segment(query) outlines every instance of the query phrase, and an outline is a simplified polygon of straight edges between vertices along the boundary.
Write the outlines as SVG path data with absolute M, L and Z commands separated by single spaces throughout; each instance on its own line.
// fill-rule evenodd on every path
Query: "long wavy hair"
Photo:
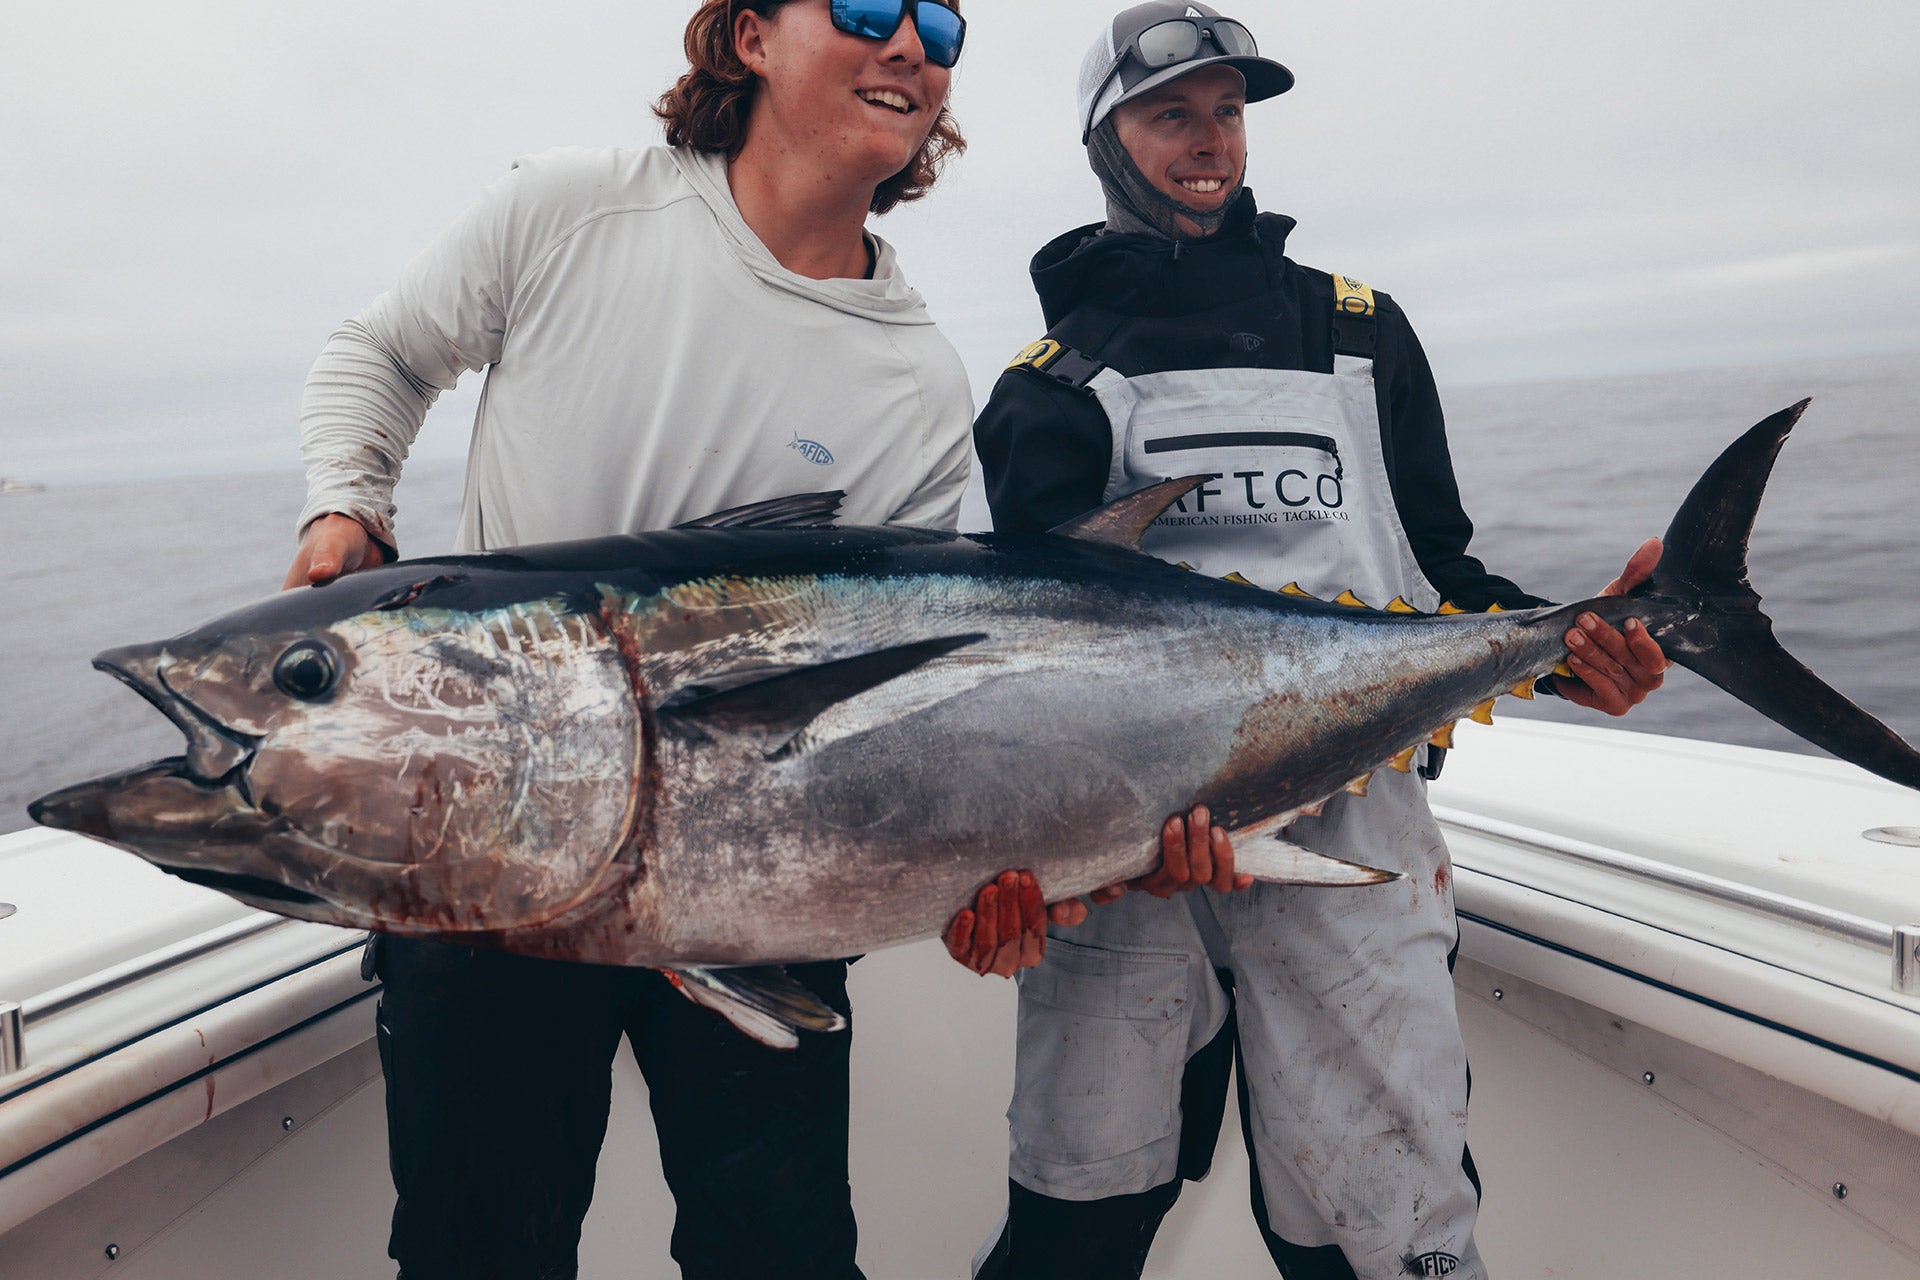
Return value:
M 732 16 L 742 8 L 769 16 L 788 0 L 703 0 L 685 28 L 684 43 L 690 67 L 653 106 L 653 112 L 665 125 L 668 144 L 735 155 L 745 141 L 750 107 L 757 88 L 756 77 L 739 59 L 732 34 Z M 869 206 L 873 214 L 884 214 L 898 204 L 919 199 L 930 192 L 946 162 L 967 146 L 956 121 L 943 103 L 925 141 L 908 165 L 878 185 Z M 958 0 L 946 0 L 957 10 Z

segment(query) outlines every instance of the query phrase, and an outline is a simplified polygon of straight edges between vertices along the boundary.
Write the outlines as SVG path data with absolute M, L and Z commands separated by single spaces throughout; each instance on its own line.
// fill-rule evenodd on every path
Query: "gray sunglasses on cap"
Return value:
M 1200 19 L 1179 18 L 1160 22 L 1144 29 L 1128 42 L 1128 48 L 1142 64 L 1156 69 L 1189 60 L 1198 53 L 1203 39 L 1210 39 L 1221 54 L 1229 56 L 1255 56 L 1258 52 L 1254 37 L 1246 27 L 1234 20 L 1225 18 Z
M 1243 24 L 1228 18 L 1195 19 L 1183 17 L 1160 22 L 1146 28 L 1130 38 L 1115 59 L 1113 68 L 1092 96 L 1096 100 L 1107 85 L 1124 67 L 1129 53 L 1144 67 L 1157 70 L 1193 59 L 1201 50 L 1203 40 L 1211 40 L 1220 55 L 1239 57 L 1256 56 L 1258 52 L 1255 38 Z

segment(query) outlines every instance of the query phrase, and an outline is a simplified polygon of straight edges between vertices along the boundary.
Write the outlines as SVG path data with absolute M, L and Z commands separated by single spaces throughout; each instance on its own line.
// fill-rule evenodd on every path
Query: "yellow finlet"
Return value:
M 1236 570 L 1223 576 L 1223 580 L 1234 584 L 1249 586 L 1258 586 Z
M 1439 607 L 1438 614 L 1443 616 L 1463 614 L 1467 611 L 1453 604 L 1449 601 L 1443 601 Z
M 1493 723 L 1492 713 L 1494 705 L 1494 700 L 1490 699 L 1473 708 L 1469 717 L 1476 722 L 1488 725 Z
M 1350 589 L 1344 591 L 1331 602 L 1349 607 L 1370 608 L 1360 599 Z
M 1450 722 L 1434 731 L 1429 740 L 1430 744 L 1445 749 L 1450 749 L 1453 745 L 1452 741 L 1455 724 Z
M 1519 682 L 1509 691 L 1512 696 L 1531 701 L 1535 696 L 1532 679 L 1526 679 Z
M 1193 571 L 1193 567 L 1190 563 L 1183 561 L 1176 562 L 1175 567 L 1185 570 Z
M 1414 614 L 1419 612 L 1416 608 L 1407 602 L 1400 596 L 1396 595 L 1385 607 L 1385 611 L 1393 613 Z
M 1343 789 L 1348 794 L 1363 797 L 1367 795 L 1369 782 L 1373 774 L 1371 772 L 1357 776 L 1346 784 Z
M 1494 613 L 1505 612 L 1505 608 L 1496 602 L 1490 606 L 1485 612 Z
M 1297 810 L 1300 817 L 1323 817 L 1325 800 L 1321 799 Z
M 1571 668 L 1567 663 L 1563 661 L 1552 669 L 1551 675 L 1573 678 L 1574 674 Z
M 1279 593 L 1290 596 L 1307 599 L 1318 599 L 1299 586 L 1297 582 L 1291 581 L 1279 589 Z
M 1393 755 L 1389 762 L 1390 767 L 1399 772 L 1406 773 L 1411 772 L 1413 758 L 1418 747 L 1411 746 Z

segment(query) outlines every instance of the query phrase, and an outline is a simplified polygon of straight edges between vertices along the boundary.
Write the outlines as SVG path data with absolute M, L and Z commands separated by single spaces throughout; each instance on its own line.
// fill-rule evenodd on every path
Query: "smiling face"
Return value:
M 1246 159 L 1244 116 L 1246 93 L 1243 75 L 1229 66 L 1215 65 L 1202 68 L 1114 108 L 1112 115 L 1116 136 L 1142 174 L 1158 191 L 1184 206 L 1205 214 L 1219 210 L 1240 183 Z M 1177 219 L 1184 234 L 1201 235 L 1204 229 L 1186 219 Z
M 766 16 L 745 9 L 737 15 L 734 32 L 742 61 L 761 81 L 750 111 L 749 136 L 759 135 L 791 157 L 813 160 L 832 179 L 876 185 L 905 168 L 921 149 L 947 96 L 952 72 L 927 60 L 910 10 L 890 39 L 876 40 L 845 34 L 832 26 L 827 0 L 793 0 Z

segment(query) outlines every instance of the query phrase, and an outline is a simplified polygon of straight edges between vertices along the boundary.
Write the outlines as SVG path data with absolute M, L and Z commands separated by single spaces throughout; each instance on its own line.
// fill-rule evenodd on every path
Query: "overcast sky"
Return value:
M 1264 206 L 1299 217 L 1291 255 L 1390 290 L 1410 312 L 1445 386 L 1920 349 L 1920 7 L 1911 0 L 1617 0 L 1584 6 L 1523 0 L 1375 0 L 1369 3 L 1228 5 L 1299 79 L 1293 93 L 1250 110 L 1250 181 Z M 363 305 L 518 155 L 562 144 L 646 145 L 659 137 L 646 105 L 678 73 L 688 0 L 572 0 L 557 4 L 367 0 L 289 7 L 252 0 L 12 0 L 0 62 L 0 474 L 59 480 L 255 469 L 291 463 L 300 381 L 329 330 Z M 1102 212 L 1074 127 L 1073 75 L 1109 6 L 1080 0 L 968 0 L 969 40 L 952 99 L 972 146 L 931 199 L 877 222 L 966 360 L 979 397 L 1015 351 L 1041 332 L 1024 265 L 1041 242 Z M 459 456 L 475 387 L 431 419 L 422 455 Z

